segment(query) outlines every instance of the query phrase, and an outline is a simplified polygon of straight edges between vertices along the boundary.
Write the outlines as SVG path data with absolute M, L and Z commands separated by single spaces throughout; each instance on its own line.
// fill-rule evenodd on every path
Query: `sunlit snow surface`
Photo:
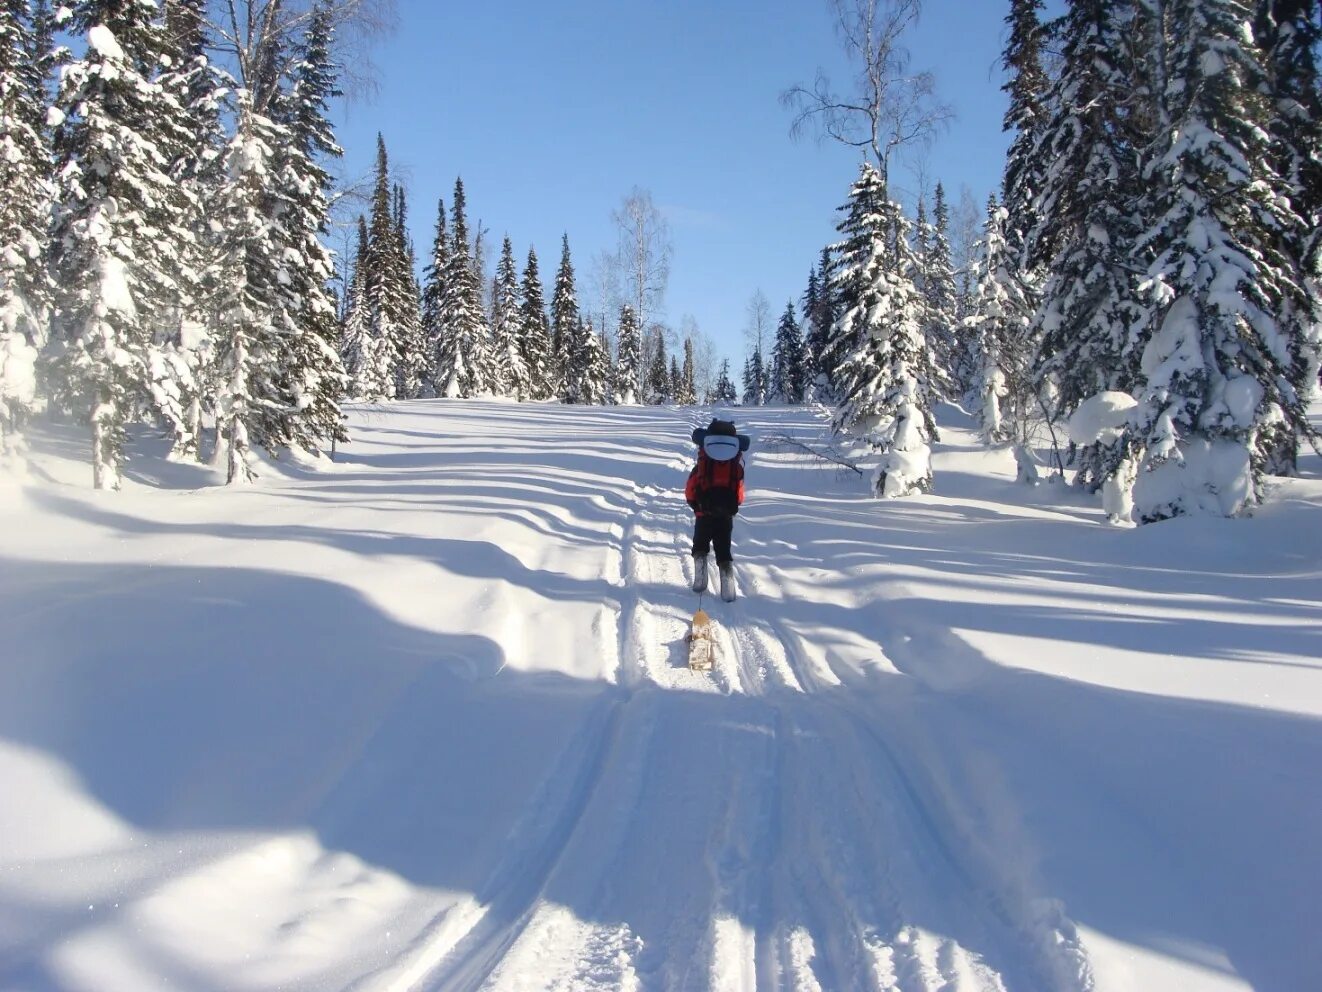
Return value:
M 704 602 L 718 625 L 719 661 L 709 675 L 684 669 L 686 621 L 695 608 L 682 487 L 693 453 L 688 432 L 716 410 L 596 409 L 441 400 L 356 409 L 336 465 L 267 467 L 256 486 L 227 491 L 206 469 L 166 461 L 155 439 L 134 441 L 123 493 L 91 492 L 84 440 L 75 428 L 35 427 L 28 471 L 0 479 L 0 990 L 142 990 L 763 989 L 824 990 L 1300 990 L 1319 987 L 1322 907 L 1322 464 L 1312 455 L 1251 520 L 1185 519 L 1131 530 L 1107 526 L 1098 501 L 1052 486 L 1017 486 L 1011 454 L 981 450 L 956 411 L 943 410 L 934 496 L 875 501 L 862 477 L 813 460 L 776 437 L 822 443 L 825 421 L 803 410 L 727 411 L 751 437 L 747 503 L 734 528 L 740 600 Z

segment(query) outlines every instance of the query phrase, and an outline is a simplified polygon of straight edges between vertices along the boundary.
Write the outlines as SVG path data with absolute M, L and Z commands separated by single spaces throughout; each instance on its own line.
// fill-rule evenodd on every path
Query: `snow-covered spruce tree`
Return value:
M 519 281 L 510 238 L 506 236 L 503 241 L 493 289 L 492 335 L 493 339 L 493 363 L 500 377 L 500 381 L 492 385 L 498 395 L 510 396 L 521 401 L 529 398 L 532 392 L 530 373 L 520 346 L 522 315 Z
M 550 327 L 545 304 L 543 283 L 540 277 L 538 259 L 534 248 L 530 247 L 522 278 L 521 291 L 521 326 L 519 344 L 524 365 L 529 374 L 530 399 L 550 399 L 553 395 L 553 381 L 549 374 L 552 361 Z
M 924 335 L 932 348 L 944 391 L 948 398 L 958 402 L 964 400 L 971 370 L 963 366 L 965 350 L 959 339 L 963 331 L 959 326 L 957 291 L 949 241 L 949 212 L 942 183 L 937 182 L 934 192 L 933 222 L 926 238 L 926 253 L 923 260 L 923 291 L 926 309 Z
M 404 224 L 404 207 L 401 189 L 391 182 L 387 154 L 383 138 L 378 134 L 378 156 L 369 224 L 367 292 L 374 336 L 380 343 L 373 369 L 373 398 L 415 398 L 431 362 L 426 351 L 416 288 Z
M 1317 306 L 1297 280 L 1298 268 L 1280 250 L 1303 221 L 1284 194 L 1289 186 L 1274 168 L 1266 125 L 1271 113 L 1263 61 L 1246 30 L 1253 13 L 1242 0 L 1152 0 L 1145 22 L 1153 56 L 1144 63 L 1151 73 L 1160 141 L 1146 166 L 1142 214 L 1151 224 L 1139 242 L 1153 257 L 1145 287 L 1151 301 L 1150 336 L 1142 352 L 1140 400 L 1124 440 L 1130 465 L 1137 467 L 1132 493 L 1136 518 L 1142 523 L 1190 513 L 1233 514 L 1262 500 L 1265 447 L 1273 424 L 1283 421 L 1297 436 L 1310 436 L 1303 392 L 1309 364 L 1299 317 Z M 1115 515 L 1123 515 L 1126 492 L 1120 492 Z
M 347 392 L 352 399 L 370 398 L 375 380 L 374 373 L 377 362 L 378 345 L 371 332 L 370 313 L 366 291 L 368 230 L 365 217 L 360 215 L 358 221 L 358 237 L 353 272 L 349 282 L 345 312 L 340 335 L 340 356 L 348 379 Z
M 551 307 L 552 373 L 556 377 L 555 390 L 566 402 L 578 402 L 569 395 L 578 390 L 579 382 L 570 383 L 570 379 L 576 376 L 580 379 L 585 370 L 583 354 L 575 355 L 575 345 L 582 342 L 577 332 L 581 323 L 567 233 L 562 238 L 562 255 L 557 272 Z M 576 357 L 579 364 L 574 368 Z
M 670 401 L 670 376 L 664 336 L 658 333 L 655 338 L 654 344 L 646 378 L 646 401 L 651 404 L 663 404 Z
M 1042 159 L 1041 133 L 1047 124 L 1049 78 L 1042 61 L 1049 34 L 1042 20 L 1045 0 L 1010 0 L 1010 11 L 1005 19 L 1010 31 L 1001 61 L 1009 77 L 1001 88 L 1009 97 L 1009 104 L 1003 120 L 1003 130 L 1012 134 L 1003 179 L 1001 200 L 1011 221 L 1007 236 L 1012 247 L 1019 248 L 1019 234 L 1035 224 L 1034 206 L 1047 162 Z M 1082 106 L 1062 109 L 1086 111 L 1093 108 Z M 1121 7 L 1131 4 L 1133 0 L 1122 0 Z M 1071 3 L 1073 10 L 1080 4 Z
M 802 300 L 803 324 L 801 330 L 804 341 L 803 353 L 804 399 L 808 402 L 816 402 L 826 382 L 818 382 L 821 374 L 820 356 L 829 337 L 829 325 L 824 329 L 820 329 L 816 322 L 820 306 L 821 289 L 816 266 L 810 272 L 807 285 Z
M 1026 288 L 1018 253 L 1012 250 L 1005 235 L 1007 215 L 994 196 L 989 198 L 981 258 L 978 265 L 974 313 L 967 321 L 976 334 L 982 365 L 979 376 L 977 417 L 986 444 L 1007 443 L 1013 445 L 1020 481 L 1037 481 L 1036 458 L 1033 452 L 1043 414 L 1036 372 L 1040 347 L 1032 320 L 1031 290 Z
M 681 372 L 681 388 L 677 399 L 680 404 L 692 405 L 697 402 L 695 379 L 695 368 L 694 345 L 692 337 L 687 337 L 684 342 L 684 360 Z
M 325 2 L 315 5 L 305 34 L 295 51 L 289 91 L 270 101 L 269 111 L 288 139 L 273 149 L 272 171 L 264 202 L 280 245 L 277 266 L 281 306 L 292 332 L 281 337 L 278 351 L 280 404 L 266 408 L 283 412 L 266 417 L 254 439 L 270 450 L 293 446 L 309 452 L 347 438 L 340 405 L 349 384 L 335 343 L 338 335 L 334 299 L 329 288 L 334 262 L 322 239 L 327 235 L 332 178 L 321 161 L 342 156 L 329 121 L 329 101 L 339 94 L 331 52 L 333 33 L 331 8 Z M 416 328 L 416 293 L 412 292 L 404 304 L 411 306 L 412 324 Z M 405 275 L 412 290 L 412 265 Z
M 92 432 L 93 482 L 97 489 L 120 487 L 126 424 L 145 411 L 163 417 L 178 434 L 187 429 L 183 378 L 188 371 L 168 337 L 181 305 L 180 267 L 191 255 L 191 232 L 186 229 L 188 191 L 168 175 L 168 150 L 183 143 L 179 125 L 182 112 L 176 99 L 151 79 L 164 51 L 164 35 L 152 0 L 84 0 L 73 7 L 70 30 L 87 36 L 87 53 L 66 67 L 57 99 L 54 144 L 57 181 L 51 243 L 51 263 L 56 292 L 50 376 L 55 401 L 87 418 Z
M 285 305 L 280 271 L 272 261 L 280 257 L 281 246 L 276 226 L 271 223 L 266 202 L 278 142 L 289 140 L 287 132 L 253 110 L 247 91 L 239 91 L 236 133 L 224 153 L 223 161 L 227 182 L 215 206 L 215 219 L 227 234 L 220 254 L 204 276 L 212 321 L 209 331 L 215 343 L 216 393 L 215 404 L 218 432 L 218 462 L 223 456 L 229 485 L 247 482 L 254 476 L 249 456 L 254 433 L 268 431 L 271 415 L 289 410 L 280 404 L 282 371 L 277 360 L 282 348 L 281 337 L 295 332 L 291 315 Z
M 576 402 L 588 405 L 600 405 L 606 403 L 609 393 L 609 365 L 600 339 L 589 318 L 581 323 L 573 353 L 576 364 L 581 365 L 581 373 L 577 373 Z
M 1297 314 L 1288 302 L 1281 318 L 1303 339 L 1302 356 L 1306 366 L 1302 377 L 1306 390 L 1316 391 L 1322 354 L 1322 284 L 1322 83 L 1319 79 L 1319 49 L 1322 45 L 1322 14 L 1313 0 L 1258 0 L 1254 34 L 1262 48 L 1272 111 L 1267 122 L 1273 167 L 1285 183 L 1288 197 L 1303 222 L 1301 227 L 1284 227 L 1277 231 L 1281 256 L 1298 270 L 1294 280 L 1306 288 L 1315 306 L 1311 313 Z M 1262 429 L 1263 468 L 1269 474 L 1294 474 L 1300 439 L 1283 419 Z
M 378 134 L 374 186 L 368 221 L 367 249 L 362 268 L 363 288 L 366 299 L 370 346 L 364 350 L 354 379 L 361 400 L 376 401 L 394 398 L 396 393 L 395 372 L 398 361 L 397 343 L 398 333 L 393 306 L 393 294 L 396 238 L 390 185 L 388 156 L 383 136 Z
M 834 337 L 833 332 L 840 310 L 834 274 L 837 265 L 833 246 L 828 245 L 821 250 L 817 272 L 819 296 L 817 308 L 808 317 L 813 331 L 806 336 L 809 344 L 814 347 L 818 371 L 818 385 L 815 398 L 822 402 L 832 402 L 839 397 L 835 391 L 836 373 L 841 357 L 836 348 L 846 346 L 849 342 L 837 341 Z M 811 333 L 819 335 L 815 340 Z
M 621 308 L 618 326 L 618 340 L 614 396 L 617 404 L 632 405 L 639 402 L 637 394 L 638 370 L 640 359 L 640 342 L 635 313 L 631 305 L 625 304 Z
M 462 180 L 457 178 L 452 203 L 451 240 L 445 280 L 446 295 L 442 303 L 440 348 L 437 355 L 437 373 L 438 395 L 453 398 L 468 398 L 490 390 L 482 375 L 487 365 L 488 336 L 481 304 L 481 288 L 473 265 L 466 215 L 466 200 Z
M 793 303 L 789 302 L 778 324 L 773 350 L 770 383 L 770 391 L 778 401 L 789 404 L 803 403 L 804 395 L 803 342 Z
M 737 392 L 734 384 L 730 377 L 729 360 L 725 359 L 722 363 L 717 379 L 714 394 L 710 399 L 711 402 L 722 403 L 734 403 L 737 399 Z
M 480 363 L 476 373 L 477 380 L 482 384 L 479 394 L 490 396 L 501 395 L 501 386 L 506 373 L 501 369 L 499 358 L 495 355 L 491 325 L 491 289 L 495 281 L 488 277 L 486 270 L 487 249 L 484 244 L 484 239 L 488 233 L 479 220 L 472 241 L 471 259 L 480 337 Z
M 47 224 L 52 188 L 49 173 L 49 152 L 43 130 L 44 98 L 41 73 L 26 0 L 1 0 L 0 5 L 0 245 L 5 246 L 0 252 L 0 456 L 18 449 L 17 432 L 36 398 L 37 356 L 45 340 L 52 291 L 45 262 Z
M 761 406 L 765 404 L 767 391 L 767 376 L 764 362 L 760 351 L 755 346 L 753 351 L 746 361 L 743 374 L 743 394 L 742 403 L 746 406 Z
M 63 17 L 67 7 L 61 4 L 59 13 L 52 11 L 49 0 L 36 0 L 31 6 L 31 64 L 33 91 L 41 95 L 42 114 L 38 123 L 49 141 L 51 127 L 44 109 L 50 104 L 56 89 L 56 74 L 60 67 L 68 63 L 71 54 L 67 48 L 56 43 L 56 33 L 61 29 L 57 22 L 57 17 Z
M 676 356 L 672 354 L 670 358 L 668 397 L 669 402 L 677 404 L 682 402 L 681 397 L 683 390 L 683 378 L 680 365 Z
M 396 396 L 400 398 L 417 398 L 430 378 L 432 359 L 422 325 L 420 306 L 420 290 L 414 274 L 415 256 L 407 231 L 407 204 L 403 186 L 395 184 L 393 196 L 393 263 L 390 270 L 390 298 L 397 324 L 395 376 Z
M 602 404 L 611 404 L 615 403 L 614 388 L 616 377 L 616 372 L 611 352 L 611 342 L 605 328 L 597 332 L 597 345 L 598 355 L 593 358 L 599 363 L 601 379 L 604 384 Z
M 976 300 L 965 318 L 965 326 L 980 327 L 976 344 L 966 341 L 958 348 L 960 365 L 974 365 L 974 381 L 964 400 L 976 405 L 986 440 L 1013 442 L 1021 479 L 1037 479 L 1033 449 L 1039 395 L 1031 372 L 1038 353 L 1027 332 L 1028 322 L 1037 309 L 1043 273 L 1026 262 L 1025 233 L 1036 226 L 1034 210 L 1044 164 L 1038 146 L 1047 113 L 1045 102 L 1050 81 L 1042 62 L 1050 31 L 1041 19 L 1043 0 L 1012 0 L 1006 20 L 1010 30 L 1001 61 L 1008 78 L 1002 88 L 1010 96 L 1002 128 L 1012 135 L 1002 183 L 1001 200 L 1004 210 L 989 204 L 988 215 L 996 230 L 986 229 L 979 275 L 967 282 Z
M 1135 29 L 1133 5 L 1100 0 L 1074 0 L 1063 22 L 1062 71 L 1046 95 L 1047 117 L 1036 116 L 1037 145 L 1031 152 L 1035 184 L 1023 254 L 1030 272 L 1047 271 L 1032 329 L 1040 354 L 1036 370 L 1038 396 L 1052 395 L 1054 412 L 1064 421 L 1092 397 L 1107 391 L 1129 393 L 1137 386 L 1142 310 L 1136 289 L 1143 258 L 1136 244 L 1141 229 L 1136 204 L 1142 186 L 1138 165 L 1143 138 L 1135 131 L 1134 72 L 1128 61 L 1128 41 Z M 1098 489 L 1120 466 L 1120 449 L 1095 439 L 1074 452 L 1075 482 L 1090 491 Z
M 579 318 L 576 326 L 572 332 L 566 331 L 563 339 L 564 361 L 560 370 L 560 384 L 559 399 L 565 403 L 583 403 L 584 380 L 588 372 L 588 364 L 591 359 L 591 346 L 587 339 L 588 332 L 583 320 Z
M 438 200 L 437 217 L 433 241 L 427 264 L 423 271 L 423 284 L 421 294 L 420 322 L 422 335 L 428 355 L 427 366 L 429 382 L 429 391 L 432 396 L 439 395 L 440 389 L 436 379 L 437 363 L 443 337 L 442 315 L 447 292 L 446 280 L 448 272 L 449 244 L 445 206 L 443 198 Z
M 191 254 L 181 269 L 181 305 L 174 321 L 162 333 L 173 337 L 180 359 L 186 363 L 190 374 L 182 380 L 192 383 L 186 394 L 186 429 L 176 436 L 175 456 L 199 458 L 203 415 L 213 409 L 215 392 L 212 343 L 202 332 L 210 317 L 203 310 L 201 275 L 215 261 L 226 233 L 215 225 L 213 214 L 224 183 L 221 158 L 229 139 L 222 116 L 233 109 L 229 106 L 234 80 L 213 64 L 207 53 L 211 44 L 206 25 L 205 0 L 174 0 L 165 7 L 166 59 L 157 83 L 173 95 L 182 109 L 181 143 L 167 149 L 169 174 L 192 194 L 188 202 L 190 214 L 180 220 L 192 232 Z
M 923 303 L 912 281 L 916 263 L 910 248 L 908 225 L 898 204 L 889 199 L 879 171 L 865 161 L 844 208 L 847 215 L 837 229 L 843 234 L 835 280 L 841 311 L 834 330 L 835 339 L 856 343 L 843 359 L 838 371 L 843 400 L 835 415 L 836 426 L 866 440 L 881 456 L 872 480 L 877 496 L 893 497 L 932 491 L 930 444 L 937 434 L 932 414 L 934 363 L 922 329 Z

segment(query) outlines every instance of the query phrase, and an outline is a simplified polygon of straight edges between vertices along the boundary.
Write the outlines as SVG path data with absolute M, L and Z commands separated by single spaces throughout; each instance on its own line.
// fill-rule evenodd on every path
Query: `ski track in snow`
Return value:
M 803 990 L 856 988 L 892 992 L 1004 992 L 1009 987 L 1081 992 L 1085 986 L 1042 982 L 1044 971 L 1029 959 L 1035 935 L 1016 934 L 989 888 L 953 854 L 934 813 L 901 768 L 894 747 L 860 709 L 824 701 L 821 690 L 839 687 L 856 676 L 810 650 L 775 608 L 785 592 L 772 569 L 740 564 L 741 598 L 729 605 L 710 593 L 703 598 L 718 624 L 718 662 L 710 674 L 687 670 L 684 637 L 697 597 L 690 591 L 689 516 L 677 486 L 636 482 L 631 503 L 604 556 L 603 576 L 619 597 L 596 626 L 601 645 L 614 652 L 614 691 L 557 761 L 481 893 L 446 909 L 416 942 L 412 965 L 387 985 L 364 984 L 363 990 L 642 989 Z M 559 867 L 588 847 L 596 868 L 573 870 L 577 886 L 608 896 L 613 872 L 638 855 L 637 811 L 669 752 L 657 735 L 657 693 L 714 692 L 742 698 L 735 731 L 716 738 L 728 755 L 714 788 L 721 807 L 692 853 L 705 867 L 709 899 L 687 928 L 677 921 L 660 959 L 624 926 L 581 920 L 545 895 Z M 940 878 L 939 901 L 968 905 L 994 948 L 1009 946 L 1008 961 L 1026 969 L 1011 986 L 980 955 L 909 922 L 906 887 L 929 899 L 933 878 Z M 685 461 L 679 448 L 670 465 L 680 480 Z M 860 829 L 852 817 L 876 817 Z
M 460 939 L 446 915 L 436 926 L 447 949 L 434 973 L 403 988 L 453 989 L 704 988 L 733 990 L 854 988 L 906 992 L 1005 992 L 1003 976 L 977 953 L 907 922 L 904 886 L 918 886 L 923 897 L 932 876 L 942 878 L 942 898 L 973 907 L 996 947 L 1009 943 L 1013 965 L 1027 969 L 1015 987 L 1081 992 L 1087 985 L 1041 981 L 1055 969 L 1030 960 L 1036 935 L 1016 933 L 984 880 L 971 875 L 942 837 L 938 821 L 898 763 L 892 744 L 856 710 L 821 700 L 820 689 L 838 687 L 849 677 L 806 648 L 775 608 L 783 592 L 770 569 L 740 568 L 744 595 L 731 605 L 703 596 L 719 623 L 717 664 L 711 673 L 691 673 L 684 664 L 684 636 L 695 597 L 687 545 L 690 520 L 677 490 L 643 482 L 606 558 L 606 578 L 620 590 L 615 678 L 623 694 L 612 701 L 606 727 L 586 729 L 560 762 L 564 778 L 533 803 L 524 829 L 488 886 L 491 896 Z M 645 765 L 617 760 L 624 711 L 645 708 L 655 692 L 713 691 L 755 699 L 742 737 L 722 742 L 736 751 L 736 774 L 719 789 L 724 798 L 701 855 L 710 878 L 706 933 L 677 940 L 662 964 L 639 968 L 643 943 L 625 927 L 586 923 L 541 896 L 593 803 L 610 804 L 615 811 L 595 853 L 604 866 L 627 856 L 629 810 L 618 798 L 639 793 Z M 861 831 L 838 822 L 840 792 L 850 795 L 853 815 L 890 811 L 883 821 Z M 829 777 L 824 788 L 821 768 L 835 765 L 846 778 Z M 666 761 L 662 749 L 649 746 L 652 761 Z M 596 885 L 608 888 L 608 869 L 601 869 Z
M 690 516 L 681 492 L 691 455 L 684 412 L 639 413 L 632 427 L 646 437 L 646 454 L 605 484 L 532 509 L 512 497 L 498 506 L 525 532 L 598 556 L 599 575 L 564 567 L 530 538 L 485 566 L 447 555 L 451 536 L 425 535 L 415 556 L 464 579 L 454 590 L 472 616 L 495 618 L 494 659 L 446 659 L 462 684 L 497 691 L 539 650 L 536 620 L 525 608 L 580 610 L 588 628 L 572 650 L 600 658 L 562 660 L 590 690 L 574 721 L 527 775 L 471 888 L 407 888 L 397 877 L 297 838 L 224 839 L 195 846 L 124 892 L 129 915 L 147 919 L 168 888 L 177 900 L 264 859 L 280 859 L 316 898 L 280 931 L 294 945 L 320 926 L 367 932 L 382 921 L 398 920 L 405 942 L 344 981 L 305 985 L 363 992 L 503 992 L 507 990 L 802 992 L 1091 992 L 1097 983 L 1080 928 L 1034 885 L 1010 790 L 990 762 L 925 724 L 923 706 L 979 679 L 992 663 L 951 629 L 910 608 L 925 593 L 894 578 L 819 611 L 799 610 L 806 590 L 832 582 L 823 550 L 790 546 L 772 521 L 785 507 L 758 503 L 759 472 L 791 484 L 804 463 L 754 447 L 749 460 L 750 503 L 735 525 L 737 602 L 691 593 Z M 455 454 L 422 432 L 405 457 L 364 455 L 362 491 L 340 505 L 372 558 L 398 555 L 375 521 L 384 504 L 410 509 L 406 485 Z M 373 732 L 409 720 L 409 694 L 440 691 L 420 676 L 404 679 L 325 771 L 327 792 L 370 758 Z M 716 623 L 717 663 L 706 673 L 688 670 L 685 633 L 700 601 Z M 173 562 L 204 554 L 223 565 L 240 548 L 196 536 L 171 546 Z M 293 531 L 319 529 L 329 504 L 299 505 L 281 521 Z M 510 482 L 488 465 L 501 484 L 554 495 L 564 480 L 555 474 Z M 355 918 L 354 888 L 371 890 L 381 915 Z M 747 411 L 754 431 L 780 429 L 775 412 Z M 170 580 L 164 569 L 124 583 L 133 592 Z M 598 452 L 575 470 L 586 476 L 609 460 Z M 593 512 L 579 521 L 572 500 L 585 492 Z M 424 761 L 433 738 L 422 735 L 409 756 Z M 529 576 L 527 589 L 502 580 L 517 568 Z M 415 500 L 455 499 L 440 486 Z M 59 606 L 95 595 L 74 591 Z

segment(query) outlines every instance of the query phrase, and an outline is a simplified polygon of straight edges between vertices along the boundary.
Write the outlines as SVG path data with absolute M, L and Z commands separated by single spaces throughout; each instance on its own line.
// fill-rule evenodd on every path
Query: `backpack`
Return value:
M 698 461 L 690 475 L 690 486 L 692 490 L 691 505 L 702 514 L 714 516 L 732 517 L 738 513 L 743 488 L 744 468 L 742 456 L 736 451 L 733 456 L 719 459 L 708 454 L 705 449 L 699 454 Z
M 749 450 L 750 438 L 745 435 L 738 435 L 734 422 L 713 419 L 707 427 L 699 427 L 694 429 L 691 436 L 693 442 L 718 461 L 732 458 L 742 452 Z

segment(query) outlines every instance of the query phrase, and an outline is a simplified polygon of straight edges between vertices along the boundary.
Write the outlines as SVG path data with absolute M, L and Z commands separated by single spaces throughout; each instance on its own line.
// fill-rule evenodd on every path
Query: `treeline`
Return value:
M 393 181 L 381 139 L 370 209 L 360 220 L 350 276 L 338 294 L 328 239 L 333 160 L 341 156 L 327 112 L 339 92 L 336 27 L 362 5 L 325 0 L 294 4 L 207 4 L 206 0 L 82 0 L 52 12 L 47 0 L 0 0 L 0 415 L 0 454 L 21 451 L 23 422 L 42 409 L 89 425 L 94 486 L 119 488 L 129 424 L 150 422 L 171 436 L 173 457 L 212 460 L 235 483 L 253 476 L 252 449 L 317 451 L 345 439 L 343 402 L 392 398 L 494 396 L 582 403 L 695 402 L 733 394 L 726 373 L 718 383 L 709 372 L 710 350 L 695 329 L 680 340 L 657 321 L 669 250 L 664 223 L 645 192 L 636 190 L 620 211 L 621 241 L 644 246 L 643 256 L 617 262 L 640 267 L 638 299 L 614 306 L 613 328 L 597 327 L 579 305 L 567 235 L 553 286 L 544 288 L 535 251 L 530 248 L 520 271 L 507 237 L 491 280 L 483 273 L 482 231 L 470 231 L 463 183 L 457 180 L 450 204 L 438 203 L 435 238 L 418 279 L 403 187 Z M 56 41 L 73 38 L 83 49 L 75 54 Z
M 46 1 L 6 0 L 0 5 L 0 117 L 6 124 L 0 166 L 0 446 L 13 448 L 20 425 L 39 403 L 90 425 L 94 486 L 119 487 L 127 426 L 150 421 L 169 431 L 178 457 L 200 457 L 207 425 L 212 456 L 235 482 L 251 476 L 251 447 L 316 449 L 344 436 L 339 404 L 345 389 L 330 255 L 324 245 L 331 179 L 324 163 L 340 154 L 327 118 L 328 103 L 338 95 L 333 55 L 336 8 L 322 1 L 283 21 L 279 5 L 269 5 L 251 36 L 230 39 L 241 82 L 221 67 L 205 0 L 170 0 L 166 3 L 81 0 L 52 14 Z M 79 55 L 55 44 L 58 33 L 86 42 Z
M 483 271 L 482 231 L 471 231 L 463 178 L 456 180 L 449 208 L 442 199 L 437 206 L 435 232 L 420 285 L 415 277 L 417 259 L 406 230 L 406 192 L 391 180 L 386 143 L 380 135 L 370 215 L 359 217 L 357 242 L 342 315 L 341 350 L 350 398 L 365 401 L 438 397 L 459 398 L 489 396 L 586 404 L 693 403 L 719 398 L 722 385 L 700 390 L 694 336 L 685 336 L 676 353 L 667 352 L 665 329 L 654 322 L 644 331 L 635 304 L 619 303 L 614 328 L 598 327 L 581 305 L 568 235 L 564 235 L 549 302 L 535 247 L 530 247 L 520 268 L 510 236 L 503 237 L 495 273 L 488 282 Z
M 950 275 L 920 217 L 916 228 L 890 196 L 884 162 L 864 164 L 823 269 L 833 320 L 821 355 L 839 426 L 867 439 L 879 455 L 875 490 L 889 496 L 931 489 L 932 403 L 946 397 L 976 412 L 988 442 L 1014 445 L 1024 478 L 1037 478 L 1037 451 L 1049 451 L 1052 471 L 1073 470 L 1078 486 L 1103 493 L 1107 511 L 1115 520 L 1151 521 L 1188 513 L 1234 514 L 1261 501 L 1266 475 L 1293 471 L 1300 445 L 1318 441 L 1306 417 L 1322 354 L 1322 117 L 1317 60 L 1322 11 L 1310 0 L 1069 0 L 1064 17 L 1044 22 L 1042 0 L 1011 0 L 1005 61 L 1010 106 L 1004 123 L 1012 138 L 1001 194 L 990 201 L 979 260 L 966 300 L 950 307 Z

